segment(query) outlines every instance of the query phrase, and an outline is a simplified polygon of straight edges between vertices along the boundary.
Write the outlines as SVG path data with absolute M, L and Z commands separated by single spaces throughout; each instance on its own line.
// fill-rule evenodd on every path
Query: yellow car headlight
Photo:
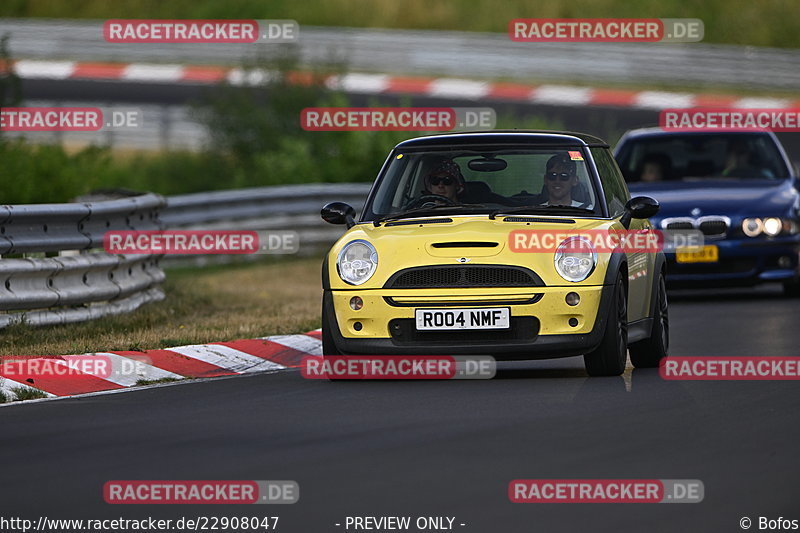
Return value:
M 370 279 L 377 269 L 378 257 L 376 249 L 368 241 L 358 239 L 350 242 L 344 246 L 338 256 L 337 263 L 337 268 L 340 278 L 347 283 L 353 285 L 361 285 Z
M 593 271 L 597 263 L 597 254 L 595 248 L 586 237 L 575 236 L 565 239 L 558 247 L 555 254 L 554 261 L 556 270 L 561 277 L 570 282 L 579 282 L 585 280 Z

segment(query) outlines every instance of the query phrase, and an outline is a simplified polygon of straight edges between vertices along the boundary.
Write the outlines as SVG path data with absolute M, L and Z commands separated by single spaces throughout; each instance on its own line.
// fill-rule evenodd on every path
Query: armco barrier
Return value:
M 320 219 L 320 209 L 326 202 L 341 201 L 351 204 L 358 212 L 363 205 L 370 187 L 368 183 L 345 183 L 277 186 L 223 191 L 206 192 L 168 197 L 166 206 L 160 215 L 160 219 L 167 228 L 228 230 L 232 229 L 260 231 L 278 230 L 297 232 L 299 237 L 299 253 L 303 255 L 313 254 L 332 244 L 344 231 L 343 226 L 331 226 Z M 229 256 L 197 257 L 167 257 L 167 265 L 179 261 L 193 260 L 202 264 L 209 262 L 219 263 L 228 260 Z M 237 256 L 245 258 L 257 256 Z
M 108 230 L 147 230 L 161 228 L 157 213 L 165 203 L 164 198 L 153 193 L 115 200 L 66 204 L 0 205 L 0 251 L 4 256 L 0 262 L 0 328 L 22 322 L 38 325 L 61 324 L 86 320 L 130 311 L 145 303 L 162 299 L 164 294 L 159 287 L 165 276 L 156 257 L 148 255 L 115 256 L 97 250 L 102 247 L 103 233 Z M 47 257 L 57 252 L 59 256 Z
M 129 312 L 146 303 L 163 299 L 164 295 L 160 288 L 165 276 L 161 268 L 162 258 L 149 255 L 112 255 L 101 251 L 104 232 L 111 230 L 200 229 L 276 230 L 298 232 L 301 253 L 315 253 L 334 242 L 345 229 L 327 224 L 318 215 L 323 204 L 335 200 L 347 202 L 359 210 L 371 185 L 364 184 L 325 184 L 280 186 L 208 192 L 165 197 L 149 193 L 117 199 L 59 204 L 0 206 L 0 314 L 0 328 L 21 322 L 37 325 L 64 324 Z M 197 261 L 196 255 L 170 258 L 183 263 L 190 259 Z M 215 256 L 216 261 L 225 260 L 228 256 Z

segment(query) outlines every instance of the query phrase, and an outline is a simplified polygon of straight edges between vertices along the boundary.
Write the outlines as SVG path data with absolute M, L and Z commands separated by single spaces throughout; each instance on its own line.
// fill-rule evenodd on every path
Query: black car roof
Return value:
M 504 144 L 519 144 L 563 146 L 597 146 L 608 147 L 607 143 L 601 139 L 587 134 L 574 132 L 538 130 L 494 130 L 492 131 L 458 132 L 440 134 L 409 139 L 398 144 L 395 148 L 412 148 L 431 147 L 454 146 Z
M 628 139 L 634 138 L 655 137 L 684 136 L 702 136 L 725 135 L 755 135 L 772 136 L 769 131 L 755 130 L 751 131 L 730 129 L 706 130 L 667 130 L 657 127 L 650 127 L 648 128 L 640 128 L 627 131 L 623 136 Z

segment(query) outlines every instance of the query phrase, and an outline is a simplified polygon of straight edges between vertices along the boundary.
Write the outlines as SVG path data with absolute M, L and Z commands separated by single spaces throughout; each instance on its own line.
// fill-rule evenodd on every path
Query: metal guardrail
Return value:
M 288 230 L 298 232 L 301 254 L 312 254 L 333 243 L 343 232 L 343 228 L 327 224 L 320 219 L 319 212 L 322 204 L 335 200 L 348 202 L 358 209 L 363 205 L 370 183 L 278 186 L 180 195 L 165 198 L 154 194 L 145 194 L 121 199 L 63 204 L 19 205 L 0 206 L 0 251 L 4 256 L 0 261 L 0 329 L 21 322 L 37 325 L 65 324 L 129 312 L 146 303 L 164 299 L 160 285 L 166 278 L 161 264 L 186 264 L 187 259 L 202 264 L 229 260 L 230 256 L 186 256 L 167 258 L 149 255 L 112 255 L 96 250 L 102 247 L 104 233 L 109 230 L 203 229 Z M 8 257 L 8 255 L 34 254 L 40 256 L 58 252 L 55 257 Z
M 0 205 L 0 253 L 6 256 L 0 259 L 0 312 L 0 328 L 23 322 L 36 325 L 64 324 L 128 312 L 147 302 L 163 299 L 164 295 L 159 286 L 164 279 L 157 257 L 149 255 L 116 256 L 96 251 L 102 244 L 105 230 L 149 230 L 161 228 L 157 212 L 165 203 L 163 197 L 152 193 L 109 201 L 65 204 Z M 43 256 L 58 252 L 56 257 L 7 257 L 16 255 L 32 255 Z
M 197 193 L 167 197 L 167 203 L 159 218 L 167 228 L 226 230 L 230 229 L 259 231 L 286 230 L 297 232 L 300 244 L 298 254 L 311 255 L 329 246 L 343 234 L 343 228 L 325 223 L 320 217 L 320 209 L 325 203 L 336 200 L 349 203 L 358 211 L 362 207 L 371 184 L 367 183 L 292 185 Z M 167 266 L 188 260 L 200 264 L 227 262 L 234 256 L 195 256 L 166 257 L 163 262 Z M 251 259 L 260 257 L 256 255 L 235 256 L 236 259 Z
M 800 86 L 800 51 L 789 49 L 698 43 L 513 43 L 507 35 L 471 32 L 336 28 L 301 26 L 298 47 L 303 65 L 324 65 L 343 60 L 352 70 L 458 77 L 524 79 L 591 82 L 597 81 L 670 84 L 772 89 L 793 89 Z M 275 45 L 201 44 L 112 44 L 102 40 L 102 21 L 27 19 L 2 19 L 0 23 L 0 34 L 11 33 L 10 49 L 13 57 L 23 59 L 79 59 L 85 61 L 141 61 L 162 63 L 237 64 L 243 59 L 274 54 L 281 48 Z

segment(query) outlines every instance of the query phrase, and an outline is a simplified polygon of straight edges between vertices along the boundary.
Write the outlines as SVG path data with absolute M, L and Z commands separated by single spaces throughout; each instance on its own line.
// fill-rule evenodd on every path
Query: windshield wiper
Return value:
M 378 227 L 381 223 L 393 220 L 405 218 L 415 215 L 449 208 L 457 211 L 463 208 L 485 208 L 484 204 L 463 204 L 451 205 L 441 204 L 443 205 L 426 206 L 391 214 L 373 221 L 374 226 Z
M 498 209 L 489 214 L 489 219 L 494 220 L 498 214 L 508 215 L 511 214 L 531 212 L 535 213 L 540 212 L 546 212 L 550 210 L 555 211 L 564 211 L 580 213 L 588 213 L 595 214 L 594 210 L 581 207 L 568 206 L 564 205 L 530 205 L 526 206 L 523 206 L 505 209 Z

